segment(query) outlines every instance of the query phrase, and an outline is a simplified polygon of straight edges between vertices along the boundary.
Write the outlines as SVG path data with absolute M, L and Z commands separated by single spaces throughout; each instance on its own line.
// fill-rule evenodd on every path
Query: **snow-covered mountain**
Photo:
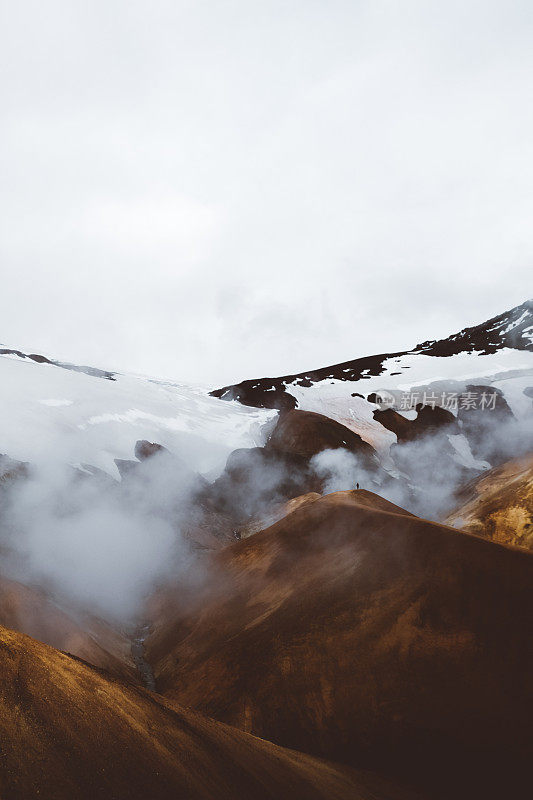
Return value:
M 500 391 L 516 417 L 522 417 L 532 412 L 533 382 L 533 301 L 526 302 L 479 325 L 467 328 L 445 339 L 423 342 L 409 351 L 393 352 L 364 357 L 331 366 L 276 378 L 254 379 L 213 391 L 212 396 L 254 407 L 282 409 L 297 408 L 326 414 L 356 431 L 378 450 L 386 450 L 396 437 L 374 419 L 376 396 L 392 395 L 399 411 L 409 416 L 417 403 L 424 401 L 447 407 L 454 412 L 453 395 L 458 403 L 471 386 L 486 387 L 487 398 L 492 390 Z
M 238 447 L 250 447 L 263 442 L 262 427 L 276 412 L 248 408 L 237 403 L 226 404 L 210 396 L 207 389 L 132 375 L 119 374 L 57 361 L 47 357 L 2 346 L 0 350 L 0 453 L 17 460 L 48 464 L 55 462 L 99 468 L 118 478 L 119 473 L 114 459 L 133 459 L 136 440 L 143 439 L 158 442 L 184 458 L 194 469 L 204 473 L 222 468 L 228 453 Z
M 116 459 L 134 459 L 135 443 L 140 439 L 158 442 L 186 459 L 192 468 L 204 473 L 221 469 L 229 452 L 237 448 L 263 444 L 267 425 L 276 415 L 276 409 L 297 408 L 323 413 L 352 428 L 384 455 L 397 437 L 374 418 L 376 393 L 391 392 L 401 412 L 409 416 L 411 411 L 401 407 L 402 395 L 408 394 L 415 403 L 433 395 L 439 405 L 441 396 L 462 393 L 472 384 L 500 391 L 517 418 L 531 412 L 533 388 L 533 302 L 529 301 L 478 326 L 467 328 L 445 340 L 424 342 L 410 351 L 380 354 L 290 376 L 250 380 L 209 393 L 209 389 L 67 363 L 48 356 L 0 345 L 0 453 L 22 462 L 58 462 L 99 468 L 118 478 Z

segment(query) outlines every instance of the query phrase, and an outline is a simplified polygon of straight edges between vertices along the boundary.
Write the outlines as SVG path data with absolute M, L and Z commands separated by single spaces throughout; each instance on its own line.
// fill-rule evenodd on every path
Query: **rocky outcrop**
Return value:
M 374 419 L 379 422 L 386 428 L 396 434 L 399 444 L 410 442 L 428 435 L 432 435 L 445 429 L 449 433 L 456 434 L 460 432 L 455 416 L 449 411 L 438 406 L 433 407 L 419 403 L 416 407 L 417 415 L 413 421 L 392 409 L 378 409 L 373 412 Z
M 231 453 L 221 476 L 201 494 L 201 500 L 204 505 L 230 517 L 236 530 L 248 524 L 254 525 L 252 518 L 257 517 L 262 518 L 275 512 L 276 508 L 289 500 L 311 492 L 321 493 L 324 488 L 324 476 L 318 474 L 312 462 L 313 457 L 326 450 L 344 449 L 360 458 L 362 467 L 373 475 L 380 476 L 382 472 L 377 462 L 373 448 L 362 440 L 360 436 L 334 420 L 317 413 L 292 410 L 280 415 L 278 421 L 265 446 L 238 450 Z
M 155 442 L 150 442 L 146 440 L 137 440 L 134 451 L 136 459 L 143 461 L 156 455 L 170 454 L 167 448 Z
M 266 445 L 268 451 L 299 457 L 309 460 L 314 456 L 325 450 L 341 448 L 361 457 L 371 463 L 375 454 L 374 449 L 355 432 L 336 421 L 321 414 L 309 411 L 293 410 L 281 415 Z
M 246 523 L 252 516 L 264 514 L 277 505 L 307 492 L 321 490 L 321 481 L 311 469 L 308 458 L 296 453 L 285 452 L 266 447 L 234 450 L 228 458 L 225 469 L 218 479 L 200 495 L 200 501 L 203 505 L 227 516 L 233 520 L 232 527 L 237 528 Z
M 248 406 L 286 411 L 296 408 L 297 404 L 296 398 L 287 391 L 283 381 L 276 379 L 263 379 L 259 381 L 249 380 L 236 385 L 224 387 L 210 392 L 211 396 L 226 400 L 234 400 Z

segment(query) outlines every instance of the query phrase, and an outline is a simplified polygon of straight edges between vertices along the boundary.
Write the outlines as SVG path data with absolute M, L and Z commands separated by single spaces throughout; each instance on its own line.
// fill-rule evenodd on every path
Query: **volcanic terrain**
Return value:
M 489 800 L 529 797 L 533 756 L 533 552 L 532 532 L 533 374 L 533 304 L 529 302 L 442 340 L 424 342 L 412 350 L 372 356 L 280 378 L 245 381 L 209 393 L 207 389 L 82 366 L 5 345 L 0 351 L 0 663 L 2 669 L 0 788 L 1 800 L 82 798 L 108 800 L 253 800 Z
M 419 519 L 368 492 L 343 492 L 303 505 L 269 528 L 221 551 L 212 562 L 213 578 L 205 594 L 187 599 L 180 593 L 173 615 L 169 598 L 162 604 L 163 618 L 155 610 L 153 631 L 147 642 L 147 655 L 154 667 L 158 691 L 173 700 L 279 744 L 361 768 L 379 768 L 417 785 L 426 797 L 501 797 L 506 788 L 523 785 L 531 758 L 532 684 L 533 654 L 527 642 L 533 595 L 533 558 L 528 554 Z

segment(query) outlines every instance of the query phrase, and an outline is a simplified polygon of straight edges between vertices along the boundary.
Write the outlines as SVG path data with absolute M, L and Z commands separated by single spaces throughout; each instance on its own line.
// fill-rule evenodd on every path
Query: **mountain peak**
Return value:
M 409 385 L 425 384 L 444 377 L 463 378 L 467 375 L 478 378 L 486 372 L 487 378 L 503 369 L 523 369 L 533 349 L 533 299 L 519 305 L 477 325 L 468 327 L 444 339 L 424 341 L 411 350 L 371 355 L 325 367 L 285 376 L 247 380 L 210 392 L 213 396 L 227 400 L 235 400 L 245 405 L 283 410 L 297 407 L 309 410 L 321 410 L 314 406 L 318 396 L 314 392 L 313 399 L 306 393 L 318 384 L 324 387 L 329 383 L 337 385 L 335 392 L 339 397 L 347 393 L 346 401 L 358 394 L 362 397 L 378 388 L 395 388 L 396 384 Z M 483 362 L 476 361 L 479 356 L 484 356 Z M 432 365 L 427 357 L 435 357 Z
M 505 347 L 520 350 L 533 350 L 533 300 L 529 300 L 478 325 L 465 328 L 459 332 L 441 340 L 429 340 L 418 345 L 414 348 L 414 352 L 423 352 L 428 355 L 441 356 L 447 356 L 457 354 L 461 352 L 478 352 L 482 354 L 494 353 Z

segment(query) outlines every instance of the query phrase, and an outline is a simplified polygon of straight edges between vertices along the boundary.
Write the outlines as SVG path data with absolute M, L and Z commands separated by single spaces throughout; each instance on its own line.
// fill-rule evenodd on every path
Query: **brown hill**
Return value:
M 367 492 L 343 492 L 321 498 L 293 512 L 270 528 L 221 551 L 213 558 L 209 586 L 201 599 L 186 599 L 182 591 L 171 619 L 168 602 L 155 622 L 147 649 L 159 689 L 169 697 L 243 729 L 287 746 L 360 767 L 382 768 L 417 782 L 427 798 L 511 797 L 530 769 L 533 655 L 529 646 L 531 609 L 533 604 L 533 558 L 527 553 L 509 549 L 415 517 Z
M 299 410 L 292 410 L 281 414 L 267 444 L 267 449 L 309 459 L 323 450 L 343 448 L 371 460 L 375 453 L 374 449 L 355 432 L 336 421 L 319 413 Z
M 494 541 L 518 546 L 533 550 L 533 454 L 507 463 L 486 473 L 478 480 L 468 485 L 464 490 L 460 505 L 445 522 L 468 532 L 484 536 Z
M 264 515 L 253 518 L 238 530 L 238 538 L 243 538 L 254 534 L 265 529 L 294 511 L 298 508 L 315 501 L 322 496 L 317 492 L 309 492 L 293 498 L 272 508 Z
M 139 680 L 131 657 L 131 642 L 128 637 L 112 628 L 101 620 L 81 614 L 76 618 L 68 614 L 57 605 L 41 590 L 29 587 L 0 576 L 0 625 L 7 627 L 28 635 L 42 642 L 81 658 L 116 675 L 134 681 Z
M 0 700 L 0 733 L 2 748 L 0 763 L 0 794 L 4 800 L 27 800 L 36 796 L 48 800 L 147 800 L 280 800 L 367 800 L 409 797 L 373 776 L 349 771 L 295 752 L 291 752 L 165 702 L 147 691 L 108 677 L 96 669 L 25 636 L 0 627 L 0 666 L 2 677 Z
M 250 524 L 254 525 L 253 520 L 275 514 L 277 508 L 291 499 L 310 493 L 321 492 L 325 484 L 324 476 L 319 476 L 311 463 L 312 457 L 325 450 L 344 449 L 359 456 L 363 467 L 377 478 L 388 478 L 377 462 L 374 449 L 356 433 L 338 422 L 319 413 L 295 410 L 281 414 L 265 446 L 234 450 L 228 457 L 224 471 L 214 482 L 200 493 L 199 500 L 206 507 L 232 520 L 232 528 L 238 529 Z

